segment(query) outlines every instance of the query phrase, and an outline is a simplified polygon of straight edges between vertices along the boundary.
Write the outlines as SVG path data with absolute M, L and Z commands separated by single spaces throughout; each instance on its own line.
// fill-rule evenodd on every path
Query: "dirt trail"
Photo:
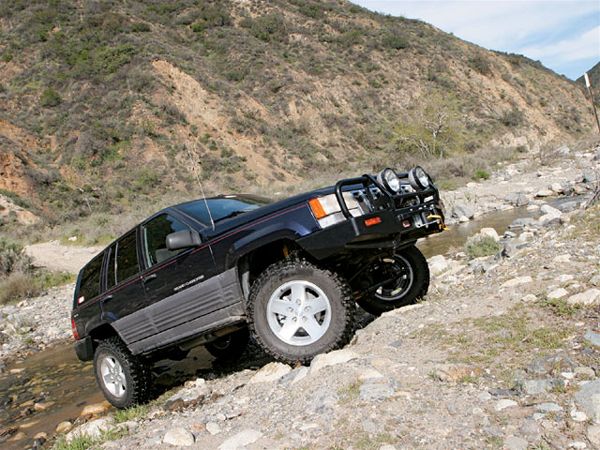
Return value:
M 102 250 L 102 247 L 89 247 L 69 246 L 61 244 L 57 241 L 52 241 L 48 242 L 30 245 L 25 247 L 25 251 L 33 260 L 35 266 L 42 267 L 49 270 L 70 272 L 75 274 L 96 254 Z

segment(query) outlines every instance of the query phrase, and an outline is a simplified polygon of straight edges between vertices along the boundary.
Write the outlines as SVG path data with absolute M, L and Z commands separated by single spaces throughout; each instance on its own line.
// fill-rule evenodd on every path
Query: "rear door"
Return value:
M 147 306 L 148 302 L 146 298 L 140 274 L 140 263 L 138 255 L 137 234 L 137 229 L 128 233 L 107 249 L 105 270 L 106 276 L 106 289 L 102 297 L 101 304 L 103 314 L 107 320 L 111 322 L 116 321 Z

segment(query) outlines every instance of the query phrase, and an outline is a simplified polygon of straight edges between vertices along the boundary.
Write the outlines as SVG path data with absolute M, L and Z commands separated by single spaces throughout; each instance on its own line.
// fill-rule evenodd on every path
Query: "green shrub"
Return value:
M 501 246 L 494 238 L 487 236 L 476 235 L 468 239 L 465 245 L 465 253 L 471 258 L 476 258 L 493 255 L 497 253 L 501 250 Z
M 476 55 L 468 60 L 469 66 L 481 74 L 486 76 L 492 74 L 492 67 L 488 59 L 482 55 Z
M 473 177 L 474 180 L 482 179 L 486 180 L 490 178 L 490 173 L 484 169 L 477 169 L 474 174 Z
M 407 48 L 409 45 L 408 39 L 403 35 L 398 32 L 391 32 L 385 34 L 382 39 L 382 44 L 384 47 L 397 50 Z
M 0 238 L 0 277 L 7 276 L 14 272 L 29 272 L 31 268 L 31 258 L 25 254 L 23 247 L 17 243 L 9 241 L 3 238 Z
M 142 22 L 137 22 L 132 25 L 131 30 L 133 32 L 150 32 L 151 30 L 150 26 L 146 23 Z
M 199 33 L 207 29 L 221 27 L 231 25 L 232 21 L 228 11 L 224 5 L 219 2 L 218 3 L 209 5 L 206 4 L 202 5 L 196 22 L 191 25 L 192 31 Z
M 272 13 L 267 15 L 261 16 L 254 19 L 247 18 L 242 21 L 241 25 L 244 27 L 249 28 L 252 35 L 257 38 L 265 42 L 278 41 L 284 41 L 287 37 L 287 32 L 285 22 L 282 16 L 276 13 Z
M 55 90 L 51 88 L 45 89 L 40 97 L 40 102 L 41 106 L 46 107 L 51 107 L 58 106 L 62 101 L 61 97 Z
M 513 109 L 504 112 L 500 119 L 501 123 L 508 127 L 517 127 L 523 124 L 524 120 L 524 115 L 522 111 L 515 107 Z

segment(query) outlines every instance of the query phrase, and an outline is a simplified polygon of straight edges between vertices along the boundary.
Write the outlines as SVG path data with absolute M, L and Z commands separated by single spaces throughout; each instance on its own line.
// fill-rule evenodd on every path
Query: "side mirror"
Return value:
M 182 230 L 184 231 L 175 232 L 167 235 L 166 240 L 166 245 L 168 250 L 172 251 L 187 248 L 199 246 L 202 242 L 201 238 L 198 232 L 194 230 Z

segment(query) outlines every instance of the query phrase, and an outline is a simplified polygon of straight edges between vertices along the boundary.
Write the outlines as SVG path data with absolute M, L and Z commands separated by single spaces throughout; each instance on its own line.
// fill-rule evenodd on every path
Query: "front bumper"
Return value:
M 418 239 L 441 231 L 445 229 L 444 215 L 441 204 L 433 200 L 425 203 L 398 209 L 386 209 L 356 217 L 351 217 L 339 223 L 316 232 L 298 240 L 299 245 L 316 258 L 323 259 L 345 250 L 355 249 L 399 248 L 412 243 Z M 369 219 L 378 218 L 379 222 L 368 226 Z

